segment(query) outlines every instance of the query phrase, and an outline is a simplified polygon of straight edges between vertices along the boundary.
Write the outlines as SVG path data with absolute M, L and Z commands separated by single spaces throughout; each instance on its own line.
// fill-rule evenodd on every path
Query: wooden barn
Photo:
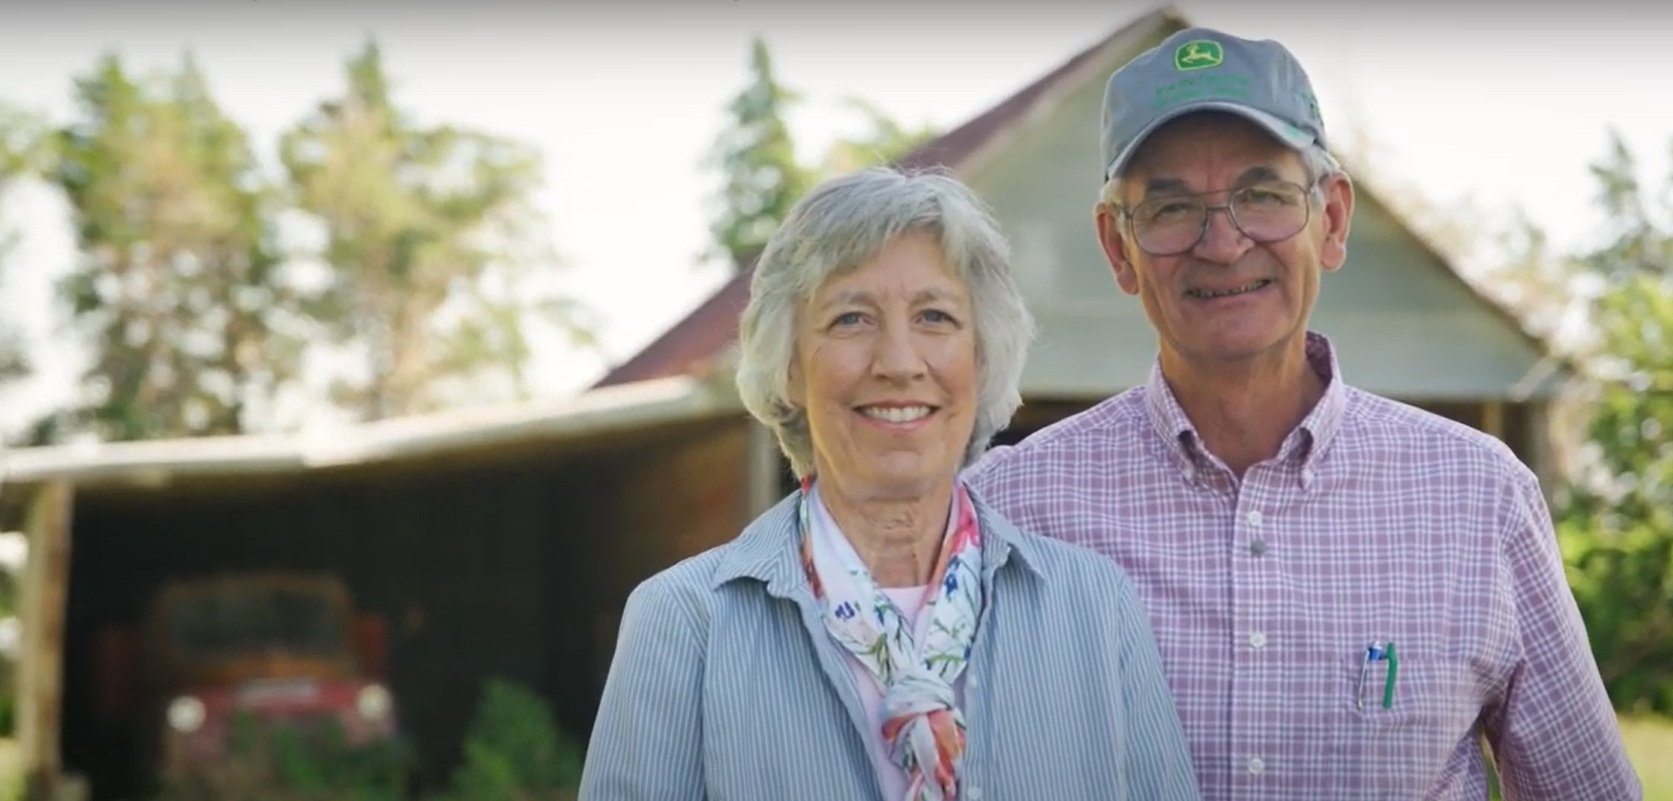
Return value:
M 340 576 L 357 605 L 387 622 L 386 681 L 396 700 L 401 727 L 417 747 L 428 784 L 445 781 L 485 678 L 513 679 L 549 697 L 564 729 L 585 735 L 613 639 L 620 601 L 641 576 L 732 535 L 747 511 L 737 485 L 745 471 L 737 464 L 749 436 L 731 389 L 676 377 L 593 392 L 576 399 L 390 421 L 320 436 L 260 436 L 24 449 L 8 453 L 0 496 L 0 523 L 28 533 L 31 551 L 24 582 L 24 643 L 18 705 L 20 748 L 25 768 L 39 786 L 69 775 L 90 778 L 95 798 L 114 798 L 131 787 L 131 756 L 100 728 L 94 712 L 102 689 L 94 652 L 97 634 L 113 626 L 135 627 L 163 583 L 186 577 L 287 570 Z

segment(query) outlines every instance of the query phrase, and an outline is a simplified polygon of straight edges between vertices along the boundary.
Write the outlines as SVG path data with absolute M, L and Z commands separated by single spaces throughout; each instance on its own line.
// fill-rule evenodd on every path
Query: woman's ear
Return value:
M 796 354 L 793 349 L 787 373 L 786 398 L 792 406 L 799 408 L 805 408 L 805 390 L 801 376 L 801 371 L 798 367 Z

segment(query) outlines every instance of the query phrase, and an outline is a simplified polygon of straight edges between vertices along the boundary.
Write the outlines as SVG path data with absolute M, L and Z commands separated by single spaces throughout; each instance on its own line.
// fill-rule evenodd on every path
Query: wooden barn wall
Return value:
M 252 569 L 328 570 L 344 576 L 359 607 L 382 614 L 389 629 L 389 682 L 399 701 L 402 722 L 418 748 L 427 785 L 446 781 L 484 679 L 499 676 L 525 683 L 551 698 L 563 727 L 582 737 L 590 725 L 609 652 L 598 653 L 600 627 L 614 620 L 631 586 L 656 569 L 736 533 L 741 519 L 743 425 L 723 425 L 667 434 L 651 441 L 570 459 L 559 453 L 504 463 L 355 477 L 316 477 L 258 490 L 84 494 L 75 511 L 67 616 L 63 753 L 68 769 L 92 773 L 97 797 L 128 782 L 116 744 L 100 738 L 91 718 L 91 637 L 101 626 L 138 624 L 148 599 L 167 577 Z
M 631 463 L 622 463 L 612 483 L 620 490 L 599 497 L 602 514 L 598 527 L 585 536 L 596 546 L 589 558 L 568 565 L 584 605 L 575 631 L 588 635 L 564 640 L 575 667 L 586 671 L 586 681 L 576 683 L 560 711 L 573 732 L 588 734 L 613 653 L 623 606 L 633 587 L 656 572 L 737 536 L 746 522 L 748 426 L 741 418 L 719 431 L 663 452 L 641 453 Z M 553 597 L 553 602 L 566 606 L 567 599 Z

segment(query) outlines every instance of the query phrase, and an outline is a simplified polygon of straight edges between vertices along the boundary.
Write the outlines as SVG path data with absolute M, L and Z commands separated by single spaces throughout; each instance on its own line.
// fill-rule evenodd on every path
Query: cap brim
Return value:
M 1106 168 L 1105 180 L 1117 175 L 1138 149 L 1153 132 L 1163 125 L 1186 114 L 1201 111 L 1220 111 L 1234 114 L 1254 122 L 1280 142 L 1298 151 L 1315 143 L 1315 137 L 1310 133 L 1261 110 L 1229 101 L 1215 100 L 1205 100 L 1186 104 L 1170 111 L 1154 120 L 1139 132 Z

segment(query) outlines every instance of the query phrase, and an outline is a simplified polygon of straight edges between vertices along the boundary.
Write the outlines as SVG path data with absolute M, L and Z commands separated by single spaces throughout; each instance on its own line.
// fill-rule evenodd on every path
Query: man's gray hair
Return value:
M 902 235 L 923 231 L 935 236 L 949 271 L 965 284 L 972 303 L 978 372 L 977 406 L 972 436 L 965 449 L 963 465 L 968 465 L 985 450 L 993 435 L 1005 427 L 1021 402 L 1019 381 L 1034 325 L 1011 273 L 1007 244 L 986 206 L 966 186 L 943 174 L 928 172 L 909 174 L 889 168 L 872 168 L 822 182 L 797 202 L 761 252 L 754 271 L 750 300 L 740 319 L 737 386 L 746 409 L 774 432 L 797 477 L 806 477 L 814 471 L 813 446 L 804 410 L 791 403 L 788 395 L 790 366 L 795 356 L 797 320 L 818 289 L 832 278 L 866 264 Z

